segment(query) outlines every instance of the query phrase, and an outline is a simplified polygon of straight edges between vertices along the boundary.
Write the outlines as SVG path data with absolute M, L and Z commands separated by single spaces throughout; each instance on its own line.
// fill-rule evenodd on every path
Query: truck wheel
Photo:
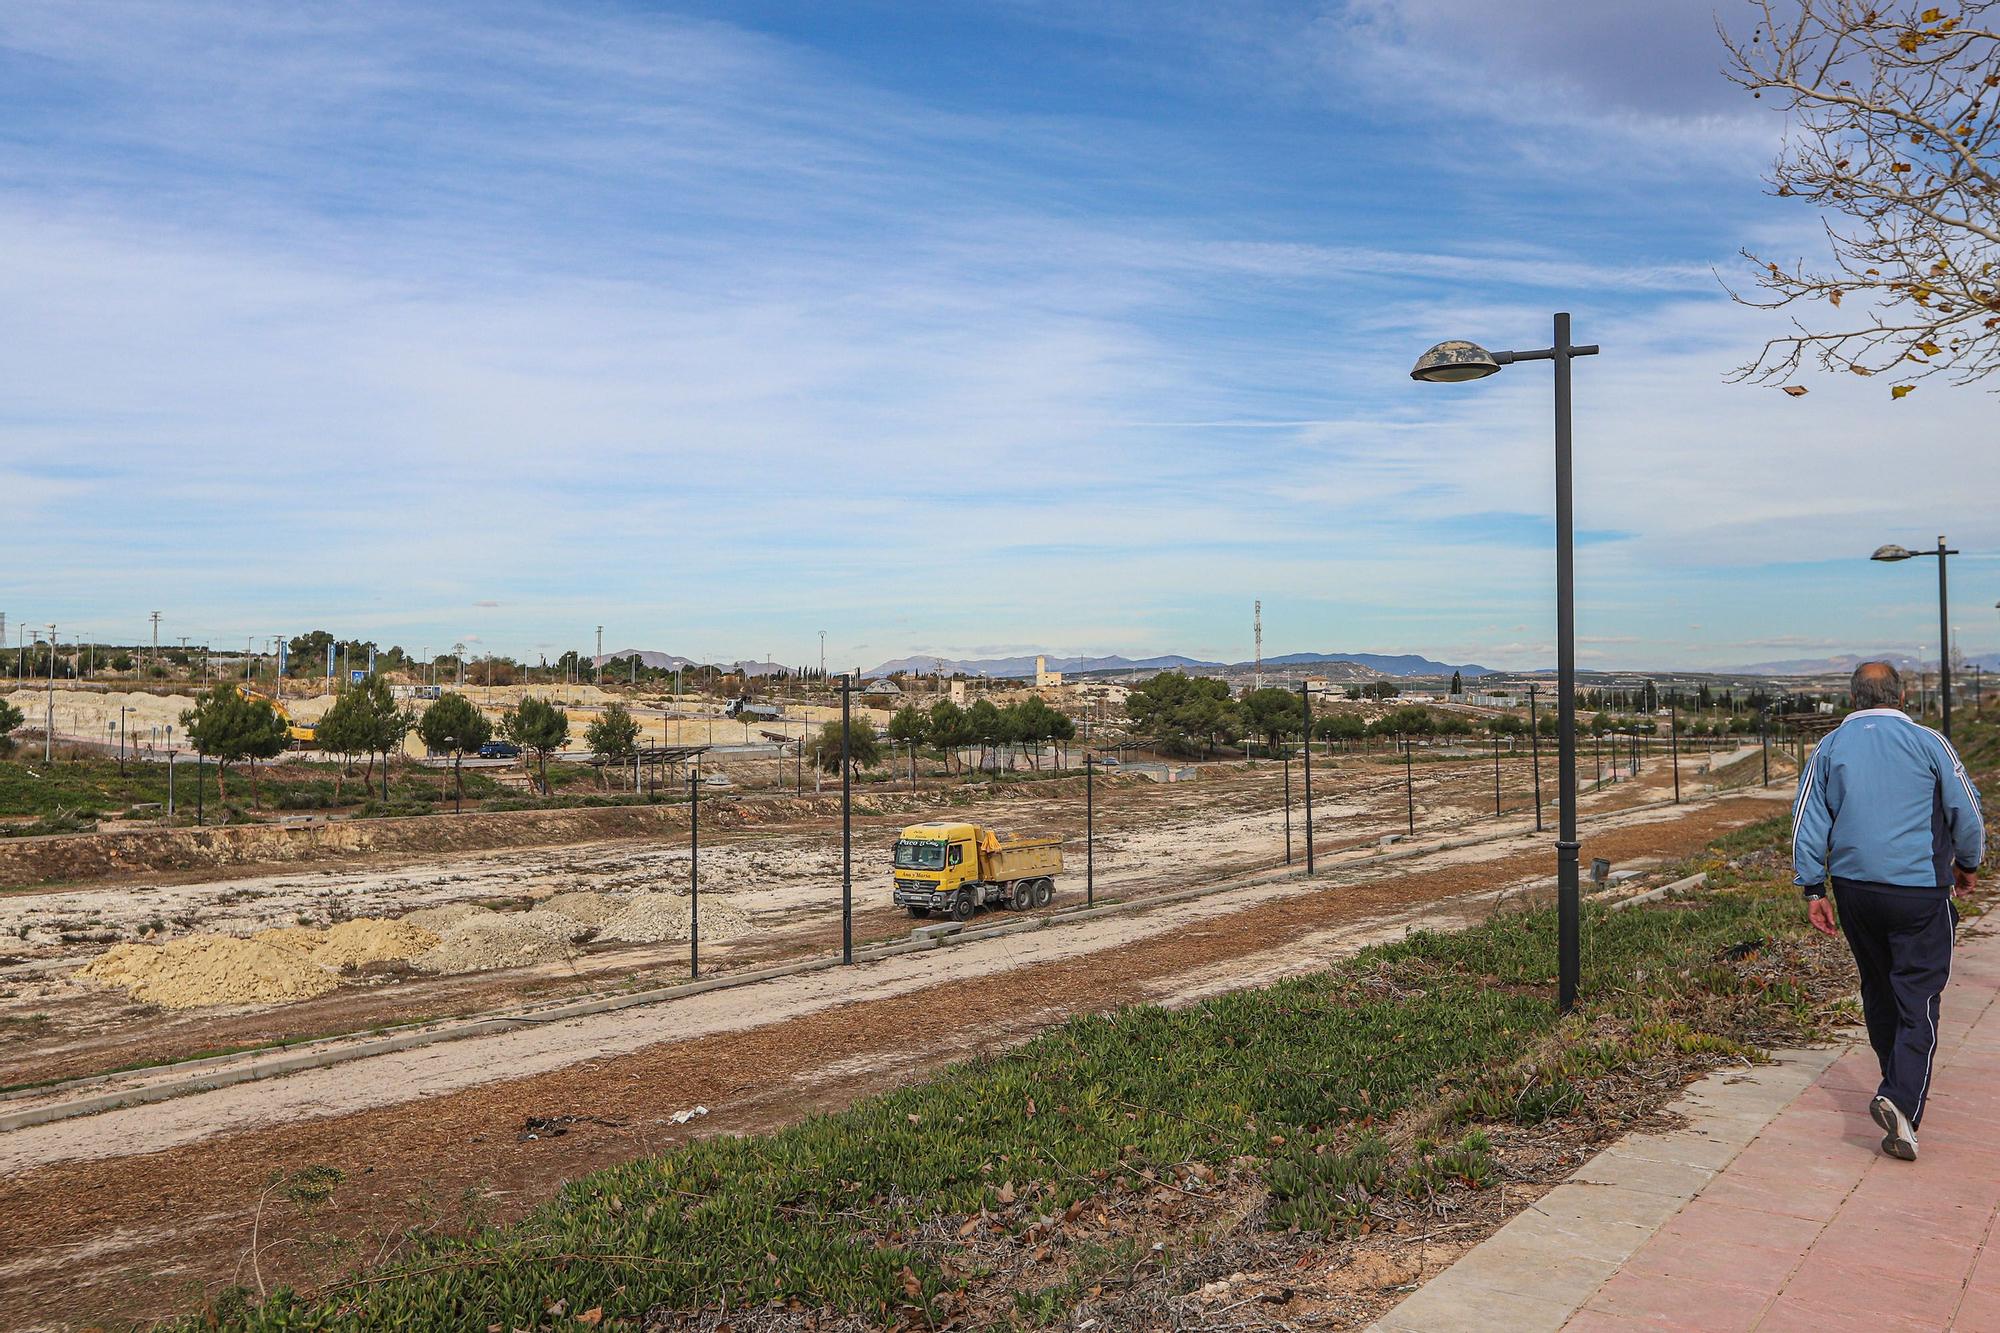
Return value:
M 1054 893 L 1054 887 L 1051 879 L 1043 878 L 1038 883 L 1036 894 L 1036 904 L 1045 907 L 1051 903 Z
M 924 919 L 928 917 L 928 912 L 926 908 L 915 906 L 909 906 L 907 909 L 909 916 L 914 919 Z
M 1015 885 L 1012 892 L 1011 902 L 1016 910 L 1027 910 L 1032 908 L 1037 902 L 1034 881 L 1022 881 Z
M 975 906 L 971 889 L 961 889 L 954 897 L 950 911 L 953 920 L 963 922 L 970 920 L 974 916 Z

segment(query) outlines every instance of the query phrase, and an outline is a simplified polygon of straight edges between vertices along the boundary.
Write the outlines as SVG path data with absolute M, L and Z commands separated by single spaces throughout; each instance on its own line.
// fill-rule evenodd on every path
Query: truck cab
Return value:
M 1022 910 L 1051 902 L 1054 890 L 1052 876 L 1063 868 L 1059 838 L 1002 839 L 994 830 L 970 823 L 943 822 L 912 825 L 904 829 L 894 848 L 894 901 L 919 919 L 935 911 L 961 921 L 969 919 L 979 907 L 1004 905 Z

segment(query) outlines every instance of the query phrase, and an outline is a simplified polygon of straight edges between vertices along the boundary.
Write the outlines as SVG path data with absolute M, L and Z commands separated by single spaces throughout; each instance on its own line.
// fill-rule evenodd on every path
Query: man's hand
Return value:
M 1808 899 L 1808 918 L 1812 927 L 1824 934 L 1832 936 L 1838 933 L 1836 917 L 1833 902 L 1828 898 L 1823 896 Z
M 1977 872 L 1967 870 L 1954 864 L 1953 869 L 1953 896 L 1967 896 L 1977 890 Z

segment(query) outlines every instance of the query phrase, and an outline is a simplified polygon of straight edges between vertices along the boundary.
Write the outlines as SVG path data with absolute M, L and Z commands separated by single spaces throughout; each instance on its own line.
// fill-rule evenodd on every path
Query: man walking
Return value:
M 1804 890 L 1811 924 L 1825 934 L 1844 933 L 1857 964 L 1866 1029 L 1883 1074 L 1869 1112 L 1886 1133 L 1881 1148 L 1890 1155 L 1913 1162 L 1935 1054 L 1941 995 L 1948 979 L 1957 913 L 1951 897 L 1972 888 L 1984 850 L 1980 799 L 1948 741 L 1902 712 L 1903 684 L 1893 665 L 1877 661 L 1859 665 L 1851 679 L 1852 712 L 1817 748 L 1801 776 L 1793 814 L 1795 881 Z

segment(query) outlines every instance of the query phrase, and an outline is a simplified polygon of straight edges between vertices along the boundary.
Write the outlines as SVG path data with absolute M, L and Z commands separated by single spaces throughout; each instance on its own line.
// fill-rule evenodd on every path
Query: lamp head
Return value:
M 1480 379 L 1496 373 L 1501 367 L 1496 357 L 1478 344 L 1463 340 L 1449 340 L 1435 345 L 1419 357 L 1411 372 L 1412 379 L 1430 382 L 1459 382 Z
M 1871 557 L 1872 561 L 1895 562 L 1913 558 L 1913 553 L 1900 545 L 1892 544 L 1887 544 L 1877 548 Z

